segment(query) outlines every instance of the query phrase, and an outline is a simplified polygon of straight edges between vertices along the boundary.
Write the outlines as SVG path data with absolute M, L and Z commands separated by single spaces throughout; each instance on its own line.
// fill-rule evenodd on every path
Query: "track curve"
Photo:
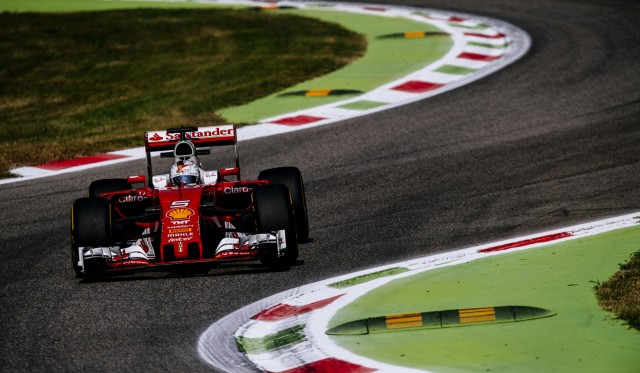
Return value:
M 633 1 L 517 1 L 498 0 L 488 3 L 463 0 L 414 1 L 379 2 L 468 12 L 505 20 L 526 30 L 533 38 L 533 49 L 519 62 L 478 82 L 433 98 L 378 114 L 272 138 L 251 140 L 241 147 L 245 175 L 257 175 L 259 169 L 295 163 L 305 175 L 313 242 L 302 246 L 303 264 L 282 272 L 226 269 L 195 277 L 140 276 L 132 279 L 79 283 L 74 277 L 70 266 L 68 226 L 71 201 L 85 194 L 89 180 L 138 173 L 145 169 L 141 161 L 27 182 L 0 186 L 0 218 L 4 229 L 0 241 L 2 284 L 0 327 L 4 332 L 0 345 L 0 367 L 5 371 L 138 371 L 142 370 L 211 371 L 197 356 L 197 338 L 212 322 L 245 305 L 287 289 L 356 270 L 455 248 L 637 211 L 639 207 L 640 131 L 636 124 L 640 114 L 640 52 L 639 5 Z

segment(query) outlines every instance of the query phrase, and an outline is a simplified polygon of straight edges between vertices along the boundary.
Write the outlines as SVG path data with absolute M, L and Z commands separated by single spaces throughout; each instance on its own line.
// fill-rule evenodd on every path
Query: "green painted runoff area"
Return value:
M 428 24 L 401 18 L 397 18 L 341 12 L 327 8 L 268 10 L 315 18 L 328 22 L 333 22 L 365 36 L 368 43 L 367 51 L 364 56 L 341 69 L 327 75 L 316 78 L 244 105 L 221 110 L 217 113 L 231 123 L 244 124 L 255 123 L 262 119 L 339 101 L 354 96 L 333 96 L 315 97 L 293 96 L 277 97 L 284 92 L 329 89 L 353 89 L 365 92 L 400 78 L 412 72 L 425 67 L 446 55 L 453 45 L 453 40 L 447 35 L 439 35 L 422 38 L 396 38 L 376 39 L 384 35 L 418 31 L 441 32 L 441 30 Z M 224 4 L 209 4 L 187 1 L 174 2 L 81 0 L 0 0 L 0 10 L 9 11 L 77 11 L 155 7 L 179 8 L 190 7 L 247 7 Z M 364 110 L 376 107 L 381 103 L 367 101 L 356 103 L 345 108 Z
M 329 8 L 317 8 L 301 10 L 286 10 L 286 14 L 290 13 L 336 23 L 346 28 L 365 36 L 368 43 L 367 51 L 364 56 L 344 67 L 327 75 L 310 80 L 242 106 L 225 109 L 218 113 L 232 123 L 254 123 L 258 120 L 312 107 L 328 104 L 349 98 L 354 96 L 336 96 L 314 97 L 293 96 L 277 97 L 284 92 L 315 90 L 352 89 L 366 92 L 407 75 L 414 71 L 423 68 L 445 56 L 453 45 L 453 40 L 447 35 L 411 39 L 397 38 L 376 39 L 380 36 L 397 33 L 416 31 L 440 32 L 443 31 L 428 24 L 406 19 L 349 13 L 336 11 Z M 375 103 L 371 105 L 364 105 L 363 109 L 375 107 Z M 362 107 L 353 107 L 357 110 Z
M 629 327 L 598 306 L 594 291 L 595 284 L 606 280 L 640 247 L 640 225 L 538 248 L 489 257 L 454 266 L 435 269 L 397 280 L 371 291 L 339 311 L 330 322 L 329 328 L 354 320 L 387 315 L 498 306 L 527 306 L 545 308 L 558 314 L 552 317 L 520 322 L 484 324 L 429 330 L 417 330 L 353 336 L 330 336 L 337 344 L 357 354 L 385 363 L 440 372 L 551 372 L 555 371 L 606 372 L 638 372 L 640 365 L 640 332 Z

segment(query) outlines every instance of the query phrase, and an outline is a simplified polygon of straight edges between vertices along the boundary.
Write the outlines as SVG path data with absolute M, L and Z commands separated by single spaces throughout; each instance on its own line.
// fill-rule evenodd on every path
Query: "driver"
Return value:
M 171 167 L 170 174 L 171 182 L 177 186 L 181 185 L 196 184 L 200 184 L 200 168 L 198 167 L 198 163 L 197 158 L 193 157 L 185 160 L 180 159 L 176 159 L 175 164 Z
M 195 146 L 189 141 L 181 141 L 174 147 L 174 155 L 175 159 L 170 171 L 170 179 L 172 184 L 176 186 L 201 183 L 201 175 L 203 171 L 195 151 Z

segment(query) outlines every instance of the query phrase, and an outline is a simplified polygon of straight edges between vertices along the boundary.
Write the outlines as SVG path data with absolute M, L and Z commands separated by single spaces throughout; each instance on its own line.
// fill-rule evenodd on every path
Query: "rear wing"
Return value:
M 235 145 L 237 142 L 237 134 L 235 125 L 223 125 L 221 126 L 212 126 L 199 128 L 197 127 L 179 128 L 156 131 L 145 132 L 145 149 L 148 153 L 158 151 L 162 151 L 173 150 L 175 145 L 177 144 L 183 135 L 192 142 L 197 147 L 203 147 L 229 145 Z
M 147 162 L 147 169 L 149 177 L 149 186 L 153 188 L 153 174 L 151 158 L 151 153 L 168 151 L 172 151 L 177 143 L 181 140 L 188 140 L 192 142 L 197 149 L 214 146 L 224 146 L 233 145 L 235 149 L 235 168 L 230 168 L 220 169 L 222 176 L 235 176 L 240 181 L 240 169 L 237 145 L 237 132 L 234 124 L 203 127 L 189 127 L 173 128 L 165 130 L 145 132 L 145 147 Z M 208 149 L 207 151 L 201 154 L 208 154 Z

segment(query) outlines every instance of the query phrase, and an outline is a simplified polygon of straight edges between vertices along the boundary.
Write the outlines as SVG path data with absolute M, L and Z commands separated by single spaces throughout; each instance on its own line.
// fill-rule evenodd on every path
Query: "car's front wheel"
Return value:
M 79 263 L 80 259 L 79 247 L 106 247 L 112 245 L 111 222 L 111 210 L 109 202 L 105 199 L 92 197 L 77 199 L 74 203 L 72 209 L 71 227 L 72 241 L 72 249 L 71 253 L 73 268 L 78 276 L 82 275 L 82 268 Z
M 272 184 L 284 184 L 289 190 L 291 195 L 292 205 L 295 217 L 298 242 L 303 243 L 309 241 L 309 226 L 305 192 L 303 179 L 301 173 L 297 167 L 279 167 L 260 171 L 258 178 L 260 180 L 267 180 Z
M 277 257 L 266 257 L 262 260 L 264 264 L 271 265 L 290 265 L 295 264 L 299 254 L 296 232 L 295 220 L 289 191 L 287 187 L 281 184 L 271 184 L 263 186 L 256 187 L 253 192 L 253 209 L 258 233 L 272 233 L 285 229 L 286 247 L 283 256 Z

